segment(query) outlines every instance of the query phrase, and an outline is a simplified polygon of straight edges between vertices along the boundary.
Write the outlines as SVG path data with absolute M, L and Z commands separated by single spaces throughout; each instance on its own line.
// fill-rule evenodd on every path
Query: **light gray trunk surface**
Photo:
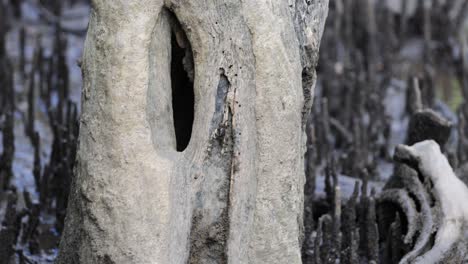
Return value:
M 304 116 L 311 108 L 319 44 L 328 8 L 328 0 L 204 0 L 93 0 L 92 9 L 82 66 L 84 79 L 78 162 L 72 188 L 63 238 L 57 263 L 69 264 L 116 263 L 301 263 L 301 254 L 305 141 Z M 192 133 L 187 147 L 179 152 L 174 122 L 172 86 L 180 76 L 172 74 L 171 63 L 175 48 L 183 50 L 183 69 L 193 82 L 194 110 Z M 184 107 L 180 123 L 191 126 L 189 114 Z

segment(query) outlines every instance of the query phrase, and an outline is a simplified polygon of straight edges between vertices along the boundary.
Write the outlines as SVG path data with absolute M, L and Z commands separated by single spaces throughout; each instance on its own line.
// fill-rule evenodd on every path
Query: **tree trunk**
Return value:
M 303 130 L 305 117 L 311 106 L 319 44 L 328 8 L 328 0 L 224 0 L 93 0 L 92 8 L 82 67 L 84 79 L 77 171 L 72 186 L 64 234 L 61 242 L 58 263 L 301 263 L 300 251 L 302 231 L 305 135 Z

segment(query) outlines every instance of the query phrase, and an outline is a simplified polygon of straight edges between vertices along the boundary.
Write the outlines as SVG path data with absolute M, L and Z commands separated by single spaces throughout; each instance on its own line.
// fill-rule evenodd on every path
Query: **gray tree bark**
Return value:
M 300 251 L 302 231 L 305 135 L 303 130 L 305 117 L 311 107 L 319 44 L 328 8 L 328 0 L 93 0 L 92 9 L 82 66 L 84 79 L 78 162 L 70 196 L 65 228 L 57 263 L 301 263 Z M 175 48 L 183 50 L 183 68 L 193 86 L 194 99 L 193 127 L 187 105 L 177 114 L 173 107 L 174 85 L 181 82 L 172 65 Z M 178 129 L 186 131 L 187 126 L 177 126 L 177 121 L 192 127 L 187 146 L 179 147 Z

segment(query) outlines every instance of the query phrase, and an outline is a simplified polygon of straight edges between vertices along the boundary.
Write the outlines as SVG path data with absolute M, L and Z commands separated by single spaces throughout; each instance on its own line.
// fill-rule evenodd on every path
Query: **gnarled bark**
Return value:
M 304 178 L 303 157 L 305 141 L 303 116 L 310 110 L 319 43 L 327 11 L 328 0 L 307 1 L 303 0 L 290 1 L 234 0 L 221 1 L 175 0 L 94 0 L 92 9 L 83 62 L 84 83 L 77 171 L 73 182 L 64 234 L 60 247 L 59 263 L 300 263 Z

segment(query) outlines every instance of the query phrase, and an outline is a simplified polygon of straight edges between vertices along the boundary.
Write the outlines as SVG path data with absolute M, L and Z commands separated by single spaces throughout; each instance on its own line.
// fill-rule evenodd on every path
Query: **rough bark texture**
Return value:
M 64 234 L 57 263 L 299 263 L 302 228 L 305 135 L 303 115 L 310 111 L 319 43 L 327 12 L 328 0 L 280 0 L 207 0 L 93 0 L 92 9 L 83 62 L 84 83 L 77 171 L 72 187 Z M 174 48 L 181 50 L 183 67 L 193 84 L 194 106 L 192 133 L 187 148 L 180 148 L 173 119 L 181 113 L 173 113 L 173 83 L 171 61 L 175 55 Z

